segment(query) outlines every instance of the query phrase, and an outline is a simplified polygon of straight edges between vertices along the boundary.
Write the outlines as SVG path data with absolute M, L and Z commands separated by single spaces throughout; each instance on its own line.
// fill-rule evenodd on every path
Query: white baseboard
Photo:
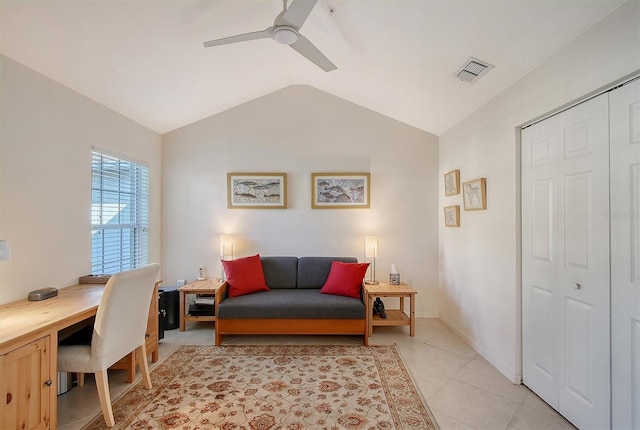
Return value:
M 416 318 L 440 318 L 438 314 L 430 314 L 416 313 Z
M 484 346 L 475 342 L 462 330 L 455 324 L 444 317 L 439 316 L 440 320 L 459 336 L 467 343 L 479 354 L 484 358 L 513 383 L 518 385 L 522 383 L 522 378 L 513 368 L 506 363 L 492 355 Z

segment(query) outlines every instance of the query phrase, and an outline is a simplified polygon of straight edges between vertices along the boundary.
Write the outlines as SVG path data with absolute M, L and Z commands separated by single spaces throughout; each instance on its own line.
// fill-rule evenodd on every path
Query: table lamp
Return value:
M 377 236 L 365 236 L 365 258 L 369 258 L 371 264 L 370 275 L 370 279 L 365 281 L 365 284 L 372 285 L 376 285 L 379 283 L 375 278 L 375 262 L 377 255 L 378 245 Z
M 220 256 L 221 260 L 233 260 L 233 235 L 220 235 Z M 221 271 L 221 279 L 226 279 L 224 271 L 224 266 L 222 266 Z

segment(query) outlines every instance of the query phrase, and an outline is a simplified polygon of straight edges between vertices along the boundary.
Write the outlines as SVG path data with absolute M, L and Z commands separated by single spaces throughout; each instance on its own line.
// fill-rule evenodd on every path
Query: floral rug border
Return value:
M 303 357 L 310 356 L 315 357 L 342 356 L 370 357 L 374 360 L 393 422 L 383 423 L 375 428 L 420 429 L 438 429 L 434 419 L 395 345 L 376 346 L 346 345 L 224 345 L 220 346 L 202 345 L 183 345 L 178 347 L 151 370 L 153 387 L 150 391 L 145 389 L 139 380 L 112 402 L 116 424 L 114 428 L 147 428 L 136 422 L 147 406 L 153 402 L 158 400 L 158 396 L 167 390 L 171 390 L 171 385 L 180 372 L 194 360 L 201 356 L 216 357 Z M 100 412 L 83 430 L 104 428 L 104 421 Z M 345 423 L 344 428 L 359 428 L 357 423 Z M 221 428 L 214 426 L 210 428 Z

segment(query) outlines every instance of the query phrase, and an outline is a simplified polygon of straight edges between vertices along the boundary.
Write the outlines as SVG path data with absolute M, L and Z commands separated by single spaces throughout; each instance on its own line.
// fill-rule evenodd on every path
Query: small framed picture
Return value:
M 227 182 L 228 208 L 233 209 L 283 209 L 287 207 L 286 190 L 286 173 L 227 173 Z
M 444 207 L 444 211 L 445 227 L 460 227 L 460 214 L 459 205 L 450 206 Z
M 370 173 L 312 173 L 312 209 L 370 208 Z
M 479 178 L 470 181 L 464 182 L 463 187 L 464 209 L 465 211 L 478 210 L 486 210 L 486 178 Z
M 460 193 L 460 175 L 459 177 L 460 171 L 458 170 L 454 170 L 449 172 L 444 175 L 445 195 L 448 196 L 456 195 Z

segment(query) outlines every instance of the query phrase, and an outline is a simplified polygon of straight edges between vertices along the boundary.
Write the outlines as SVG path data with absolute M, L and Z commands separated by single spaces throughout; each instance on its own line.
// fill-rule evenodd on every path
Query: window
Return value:
M 148 263 L 148 193 L 149 181 L 148 167 L 136 163 L 93 151 L 92 156 L 92 207 L 91 211 L 92 227 L 92 274 L 111 274 L 141 266 Z

